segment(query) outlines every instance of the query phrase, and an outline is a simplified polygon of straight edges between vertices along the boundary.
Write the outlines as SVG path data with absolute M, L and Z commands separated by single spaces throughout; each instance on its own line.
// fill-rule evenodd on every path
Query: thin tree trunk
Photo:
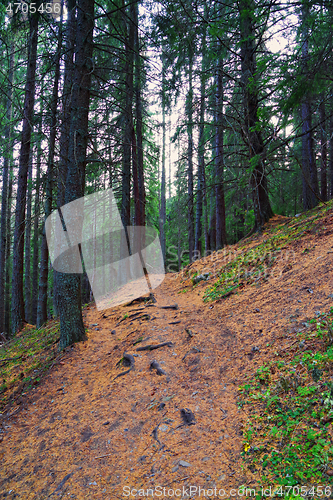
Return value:
M 202 258 L 202 226 L 203 204 L 204 179 L 205 175 L 205 149 L 204 130 L 205 108 L 205 92 L 206 88 L 205 61 L 205 57 L 206 33 L 204 32 L 202 43 L 201 87 L 200 90 L 200 117 L 198 147 L 198 176 L 197 189 L 196 212 L 195 237 L 195 244 L 194 248 L 195 258 Z
M 31 148 L 30 155 L 28 175 L 27 200 L 27 208 L 25 234 L 25 242 L 24 263 L 25 269 L 24 284 L 25 306 L 25 317 L 27 322 L 31 324 L 32 322 L 32 300 L 31 277 L 31 223 L 32 201 L 32 171 L 33 155 L 33 151 Z
M 223 248 L 227 243 L 226 231 L 225 208 L 224 185 L 224 135 L 223 112 L 223 73 L 222 60 L 218 58 L 216 72 L 215 114 L 215 183 L 216 205 L 216 250 Z M 221 46 L 219 42 L 218 45 L 217 51 L 221 52 Z
M 9 234 L 7 231 L 7 216 L 10 220 L 11 213 L 8 204 L 8 194 L 9 172 L 12 159 L 12 127 L 11 123 L 12 119 L 13 82 L 14 72 L 14 42 L 11 42 L 8 78 L 8 95 L 6 109 L 6 121 L 4 139 L 6 150 L 4 157 L 2 184 L 1 220 L 0 237 L 0 333 L 5 331 L 5 286 L 6 264 L 6 255 L 7 239 L 9 238 Z
M 203 194 L 204 216 L 204 227 L 205 249 L 205 256 L 207 256 L 209 251 L 210 251 L 210 245 L 209 226 L 208 214 L 209 214 L 207 195 L 207 189 L 206 172 L 204 172 L 203 185 Z
M 12 261 L 11 256 L 12 244 L 11 246 L 12 238 L 12 223 L 11 225 L 12 217 L 12 204 L 13 182 L 13 162 L 11 161 L 10 167 L 8 187 L 7 219 L 7 228 L 6 232 L 7 236 L 6 245 L 6 258 L 5 281 L 6 290 L 5 293 L 5 332 L 10 333 L 11 329 L 11 287 L 11 279 Z
M 26 200 L 27 180 L 29 161 L 32 124 L 34 111 L 36 73 L 37 50 L 38 34 L 38 14 L 31 14 L 30 19 L 29 46 L 25 93 L 24 114 L 23 118 L 19 164 L 17 195 L 14 236 L 13 255 L 12 305 L 12 328 L 13 332 L 17 332 L 22 326 L 24 321 L 23 273 L 23 263 L 24 241 Z M 39 7 L 40 2 L 38 0 L 35 7 Z
M 166 63 L 164 54 L 162 54 L 162 119 L 162 152 L 161 175 L 161 193 L 160 197 L 161 201 L 160 207 L 159 222 L 160 237 L 162 253 L 165 264 L 166 261 L 166 237 L 165 233 L 166 213 L 166 170 L 165 166 L 166 148 L 166 102 L 165 95 L 166 79 L 165 75 L 166 69 Z
M 92 68 L 94 16 L 94 0 L 77 0 L 77 21 L 75 55 L 75 66 L 73 86 L 71 122 L 69 138 L 70 142 L 69 155 L 65 194 L 65 202 L 68 203 L 83 196 L 84 190 L 88 128 L 88 121 Z M 70 274 L 58 273 L 57 280 L 58 289 L 57 300 L 57 308 L 60 318 L 60 339 L 59 348 L 61 349 L 85 338 L 85 332 L 81 309 L 81 278 L 79 274 Z
M 308 93 L 306 93 L 303 98 L 301 105 L 302 134 L 302 174 L 303 196 L 303 207 L 305 211 L 314 207 L 318 204 L 318 200 L 317 196 L 319 193 L 317 169 L 315 161 L 312 130 L 310 97 Z M 308 48 L 309 29 L 308 25 L 309 9 L 307 2 L 307 0 L 303 0 L 302 7 L 302 51 L 301 64 L 304 77 L 307 75 L 308 69 L 308 61 L 309 57 Z
M 144 180 L 144 170 L 143 147 L 143 136 L 142 95 L 142 66 L 140 52 L 140 45 L 138 27 L 138 1 L 133 4 L 134 35 L 135 53 L 135 95 L 136 117 L 136 135 L 137 157 L 137 161 L 138 183 L 140 216 L 137 225 L 141 226 L 145 226 L 145 212 L 146 198 Z
M 322 94 L 319 108 L 320 112 L 320 119 L 321 123 L 320 130 L 321 152 L 321 197 L 322 201 L 328 201 L 327 184 L 327 142 L 326 125 L 327 127 L 326 118 L 326 114 L 324 98 L 324 94 Z
M 189 88 L 186 103 L 186 112 L 188 123 L 187 129 L 188 137 L 187 166 L 188 165 L 187 173 L 188 179 L 188 231 L 189 253 L 189 261 L 192 262 L 194 250 L 194 200 L 193 161 L 193 55 L 190 47 L 189 62 Z
M 32 280 L 32 324 L 36 324 L 37 316 L 38 294 L 39 258 L 40 232 L 40 184 L 41 162 L 42 151 L 41 146 L 42 121 L 41 119 L 38 132 L 37 147 L 36 177 L 35 199 L 34 208 L 33 251 Z
M 330 138 L 329 142 L 330 146 L 330 153 L 329 157 L 330 167 L 330 174 L 329 172 L 330 178 L 330 199 L 333 199 L 333 114 L 331 110 L 331 115 L 329 123 L 329 130 Z M 333 111 L 333 101 L 331 104 L 331 108 Z
M 255 46 L 254 13 L 254 4 L 253 0 L 239 0 L 240 18 L 240 34 L 242 83 L 244 114 L 245 119 L 244 124 L 244 138 L 249 149 L 249 156 L 251 175 L 250 179 L 255 218 L 255 229 L 260 230 L 263 224 L 268 221 L 273 214 L 268 195 L 267 184 L 267 179 L 265 170 L 264 159 L 265 152 L 261 129 L 258 123 L 258 113 L 259 109 L 258 100 L 258 88 L 256 82 L 256 50 Z
M 51 214 L 52 209 L 53 189 L 54 167 L 55 144 L 57 128 L 57 111 L 59 87 L 60 75 L 60 62 L 62 42 L 62 20 L 59 25 L 57 48 L 56 52 L 54 80 L 50 113 L 51 115 L 48 163 L 47 165 L 46 184 L 45 219 Z M 47 297 L 49 266 L 49 255 L 45 227 L 44 225 L 42 237 L 39 285 L 38 301 L 37 314 L 37 320 L 36 324 L 39 329 L 47 320 Z

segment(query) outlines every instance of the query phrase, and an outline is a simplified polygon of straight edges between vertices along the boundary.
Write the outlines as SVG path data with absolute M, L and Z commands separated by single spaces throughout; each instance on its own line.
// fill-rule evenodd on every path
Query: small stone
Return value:
M 159 430 L 163 432 L 166 432 L 168 430 L 168 426 L 164 424 L 163 424 L 159 426 Z
M 206 462 L 211 458 L 209 457 L 205 457 L 201 460 L 204 462 Z
M 185 461 L 181 460 L 179 462 L 179 466 L 186 467 L 190 467 L 191 465 L 191 464 Z
M 333 298 L 333 294 L 329 294 L 328 296 L 329 298 Z
M 176 466 L 172 468 L 171 471 L 172 473 L 176 472 L 179 468 L 179 466 Z
M 226 475 L 224 474 L 223 474 L 219 476 L 218 479 L 220 481 L 225 480 L 226 479 Z
M 116 330 L 111 330 L 111 334 L 114 334 L 112 335 L 116 334 Z
M 95 482 L 90 482 L 89 485 L 96 485 L 97 487 L 97 483 L 94 481 Z
M 259 313 L 260 311 L 260 309 L 259 308 L 255 308 L 254 312 Z

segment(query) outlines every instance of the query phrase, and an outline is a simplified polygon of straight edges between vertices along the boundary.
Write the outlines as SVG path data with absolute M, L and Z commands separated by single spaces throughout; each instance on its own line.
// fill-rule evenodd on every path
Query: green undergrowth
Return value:
M 276 359 L 260 367 L 253 378 L 240 387 L 238 406 L 244 409 L 248 417 L 243 429 L 243 455 L 244 466 L 254 473 L 261 487 L 293 487 L 293 493 L 283 498 L 314 498 L 325 497 L 325 491 L 321 495 L 317 486 L 328 486 L 333 495 L 333 433 L 332 429 L 333 415 L 333 307 L 328 313 L 319 315 L 308 323 L 306 327 L 293 338 L 287 335 L 281 344 L 282 352 L 274 353 Z M 302 492 L 296 488 L 301 485 L 308 488 Z
M 24 393 L 37 385 L 43 375 L 51 365 L 53 361 L 59 353 L 57 343 L 59 339 L 59 321 L 52 320 L 48 324 L 38 329 L 28 324 L 24 329 L 11 340 L 0 345 L 0 409 L 2 409 L 11 399 Z
M 219 271 L 217 281 L 211 286 L 206 289 L 203 300 L 206 302 L 216 300 L 227 296 L 246 284 L 255 284 L 261 282 L 266 281 L 277 272 L 273 265 L 279 260 L 285 268 L 284 271 L 280 269 L 280 273 L 288 270 L 294 259 L 292 248 L 286 248 L 290 243 L 299 239 L 309 232 L 315 234 L 321 230 L 325 230 L 322 219 L 326 216 L 333 206 L 333 201 L 326 204 L 322 204 L 296 218 L 295 217 L 286 223 L 277 226 L 263 233 L 263 241 L 255 247 L 246 248 L 257 235 L 255 235 L 245 241 L 242 245 L 237 247 L 243 251 L 235 257 L 231 252 L 225 256 L 230 260 Z

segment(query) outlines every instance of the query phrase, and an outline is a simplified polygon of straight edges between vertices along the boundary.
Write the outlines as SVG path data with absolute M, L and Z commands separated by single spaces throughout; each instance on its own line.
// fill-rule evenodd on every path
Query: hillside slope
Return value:
M 231 498 L 230 489 L 245 485 L 249 487 L 258 485 L 256 473 L 245 467 L 241 456 L 245 413 L 237 404 L 240 386 L 266 361 L 289 347 L 305 322 L 333 306 L 333 282 L 332 278 L 333 234 L 332 203 L 293 219 L 275 216 L 262 233 L 196 262 L 180 273 L 170 274 L 156 291 L 156 304 L 138 302 L 99 313 L 92 305 L 83 312 L 89 340 L 69 348 L 54 365 L 38 386 L 12 404 L 2 415 L 1 498 L 43 499 L 47 498 L 112 499 L 122 498 L 129 489 L 163 487 L 169 489 L 194 487 L 223 489 L 226 494 L 215 498 Z M 125 353 L 134 355 L 135 367 L 123 376 L 116 376 L 129 369 L 119 363 Z M 150 365 L 155 359 L 166 374 L 159 375 Z M 136 350 L 143 346 L 170 343 L 154 350 Z M 194 286 L 193 280 L 204 271 L 211 274 Z M 192 488 L 192 498 L 199 497 Z M 176 304 L 178 308 L 163 308 Z

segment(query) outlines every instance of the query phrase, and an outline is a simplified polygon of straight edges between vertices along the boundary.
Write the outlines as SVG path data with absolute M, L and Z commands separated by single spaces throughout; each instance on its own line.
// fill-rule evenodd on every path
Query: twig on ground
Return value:
M 136 349 L 136 351 L 143 351 L 150 350 L 148 351 L 154 350 L 165 346 L 172 347 L 174 344 L 170 341 L 166 341 L 168 342 L 160 343 L 162 344 L 150 345 L 142 346 Z

